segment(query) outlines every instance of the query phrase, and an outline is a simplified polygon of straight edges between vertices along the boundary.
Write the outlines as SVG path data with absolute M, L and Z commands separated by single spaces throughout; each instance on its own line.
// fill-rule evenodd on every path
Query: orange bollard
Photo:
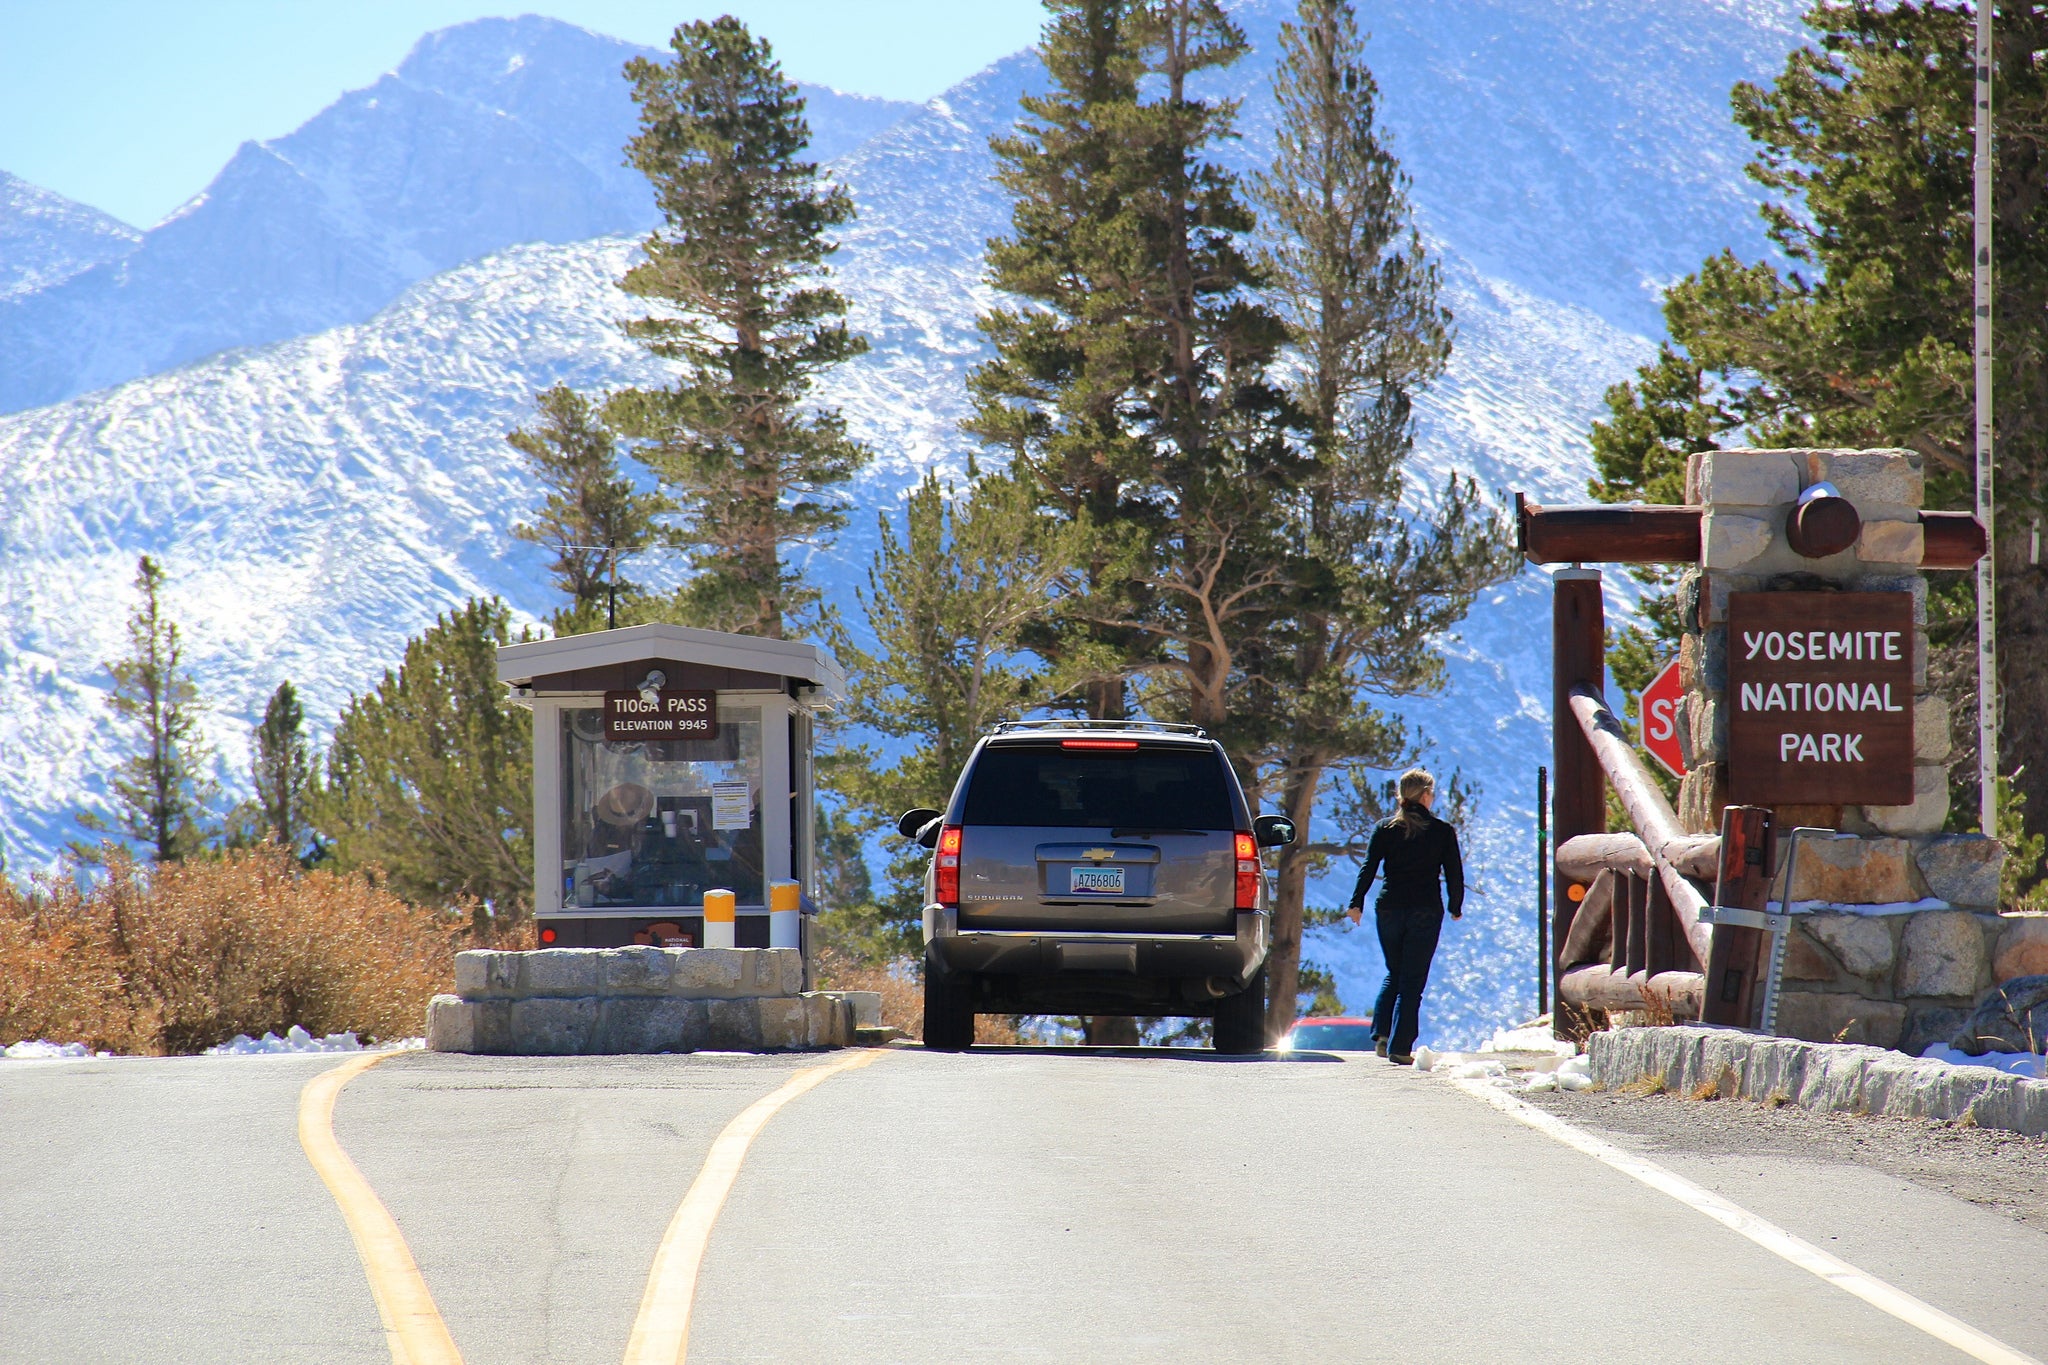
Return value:
M 701 945 L 707 948 L 735 948 L 736 895 L 730 889 L 713 889 L 704 892 L 703 905 L 704 931 Z

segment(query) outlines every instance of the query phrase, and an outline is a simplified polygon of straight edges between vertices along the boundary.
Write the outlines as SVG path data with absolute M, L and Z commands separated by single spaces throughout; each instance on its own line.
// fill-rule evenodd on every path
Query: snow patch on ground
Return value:
M 1920 1054 L 1920 1058 L 1940 1061 L 1951 1065 L 1989 1068 L 2019 1076 L 2040 1079 L 2048 1079 L 2048 1059 L 2041 1054 L 2028 1052 L 2016 1053 L 1989 1052 L 1979 1055 L 1972 1055 L 1940 1043 L 1932 1043 Z
M 424 1038 L 414 1038 L 366 1049 L 353 1031 L 331 1034 L 317 1039 L 301 1026 L 293 1024 L 282 1039 L 273 1032 L 267 1032 L 259 1040 L 240 1033 L 227 1042 L 206 1050 L 206 1056 L 236 1056 L 329 1053 L 349 1053 L 370 1050 L 425 1048 Z
M 1953 909 L 1949 902 L 1937 898 L 1930 897 L 1908 902 L 1860 904 L 1846 904 L 1824 901 L 1793 901 L 1791 911 L 1795 914 L 1819 912 L 1853 914 L 1865 916 L 1891 916 Z M 1766 910 L 1770 913 L 1781 913 L 1779 902 L 1767 902 Z
M 1592 1087 L 1589 1058 L 1579 1055 L 1576 1044 L 1554 1038 L 1548 1016 L 1512 1028 L 1497 1028 L 1490 1039 L 1474 1052 L 1440 1052 L 1428 1046 L 1417 1047 L 1413 1064 L 1418 1071 L 1458 1080 L 1476 1080 L 1521 1092 L 1576 1091 Z
M 115 1054 L 103 1052 L 96 1054 L 84 1043 L 56 1043 L 44 1040 L 21 1040 L 0 1050 L 0 1056 L 10 1060 L 36 1061 L 41 1060 L 61 1060 L 111 1056 Z
M 1564 1057 L 1575 1056 L 1578 1050 L 1575 1044 L 1554 1037 L 1552 1026 L 1547 1018 L 1511 1028 L 1496 1029 L 1490 1040 L 1477 1050 L 1484 1053 L 1528 1052 L 1553 1054 Z

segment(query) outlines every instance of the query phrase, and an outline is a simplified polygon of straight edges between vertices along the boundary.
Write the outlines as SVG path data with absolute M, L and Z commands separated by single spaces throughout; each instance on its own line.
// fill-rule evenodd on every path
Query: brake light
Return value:
M 1235 889 L 1235 908 L 1241 910 L 1256 910 L 1261 872 L 1261 868 L 1255 840 L 1250 833 L 1239 832 L 1234 835 L 1234 848 L 1236 864 Z
M 939 838 L 935 868 L 935 898 L 940 904 L 957 906 L 960 898 L 960 858 L 963 845 L 963 832 L 960 826 L 943 826 Z
M 1067 739 L 1061 741 L 1061 748 L 1066 749 L 1089 750 L 1135 750 L 1140 746 L 1136 740 L 1100 739 Z
M 539 941 L 544 945 L 556 943 L 558 936 L 557 930 L 552 927 L 544 927 L 539 930 Z

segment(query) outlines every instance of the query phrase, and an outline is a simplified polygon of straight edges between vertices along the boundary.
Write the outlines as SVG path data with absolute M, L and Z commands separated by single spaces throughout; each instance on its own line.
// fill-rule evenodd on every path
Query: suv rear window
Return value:
M 1008 745 L 985 747 L 975 763 L 962 814 L 963 824 L 1066 827 L 1116 827 L 1228 831 L 1234 827 L 1233 810 L 1221 763 L 1212 750 L 1145 748 L 1134 751 L 1092 751 Z

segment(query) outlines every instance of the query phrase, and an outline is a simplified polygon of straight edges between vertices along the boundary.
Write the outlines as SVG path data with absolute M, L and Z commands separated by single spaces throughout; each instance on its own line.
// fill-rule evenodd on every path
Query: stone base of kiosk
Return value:
M 436 1051 L 499 1055 L 570 1055 L 729 1051 L 817 1050 L 848 1046 L 856 1041 L 856 1028 L 879 1026 L 879 997 L 867 992 L 803 992 L 801 954 L 795 949 L 686 949 L 630 947 L 613 949 L 549 949 L 533 951 L 465 951 L 456 956 L 456 994 L 434 996 L 427 1014 L 427 1047 Z

